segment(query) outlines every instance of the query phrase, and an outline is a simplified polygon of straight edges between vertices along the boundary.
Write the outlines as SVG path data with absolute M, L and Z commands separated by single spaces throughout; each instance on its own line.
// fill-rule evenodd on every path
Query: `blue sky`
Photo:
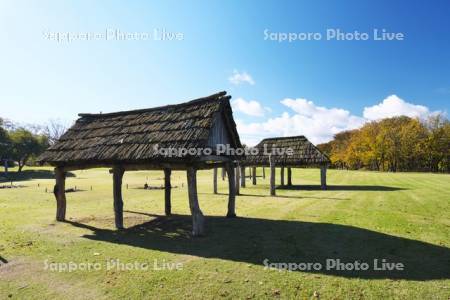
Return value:
M 195 1 L 191 2 L 165 1 L 1 1 L 0 6 L 0 35 L 2 39 L 0 50 L 0 116 L 24 123 L 44 123 L 50 119 L 60 119 L 67 123 L 73 121 L 79 112 L 106 112 L 156 106 L 179 102 L 226 90 L 233 96 L 234 113 L 243 140 L 251 145 L 263 137 L 281 135 L 304 134 L 316 143 L 328 140 L 338 131 L 357 127 L 369 120 L 400 114 L 423 117 L 438 111 L 449 112 L 450 86 L 450 4 L 446 1 L 288 1 Z M 125 32 L 154 33 L 155 28 L 183 34 L 182 40 L 156 41 L 151 37 L 146 40 L 90 40 L 58 41 L 47 38 L 49 33 L 104 33 L 107 29 Z M 291 33 L 309 32 L 325 34 L 327 29 L 339 29 L 343 32 L 368 32 L 371 38 L 366 41 L 345 41 L 327 40 L 282 42 L 264 39 L 264 31 Z M 374 29 L 405 34 L 402 41 L 373 41 L 372 34 Z

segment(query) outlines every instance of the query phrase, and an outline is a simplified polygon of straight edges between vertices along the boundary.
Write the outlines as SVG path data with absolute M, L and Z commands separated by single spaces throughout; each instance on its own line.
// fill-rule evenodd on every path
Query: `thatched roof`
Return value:
M 275 154 L 271 156 L 276 166 L 289 166 L 293 167 L 314 166 L 325 165 L 330 164 L 330 159 L 317 148 L 304 136 L 292 136 L 290 137 L 284 137 L 268 138 L 263 140 L 253 148 L 258 148 L 258 155 L 247 155 L 245 159 L 242 163 L 243 165 L 252 166 L 269 166 L 269 156 L 264 151 L 264 144 L 267 150 L 266 152 L 270 152 L 272 148 L 285 149 L 291 148 L 293 151 L 293 155 L 281 155 Z
M 96 164 L 105 165 L 124 162 L 129 163 L 142 163 L 172 161 L 193 161 L 199 157 L 168 158 L 155 151 L 155 144 L 160 148 L 198 148 L 205 147 L 211 143 L 211 134 L 218 127 L 222 128 L 222 138 L 212 140 L 217 141 L 224 139 L 230 143 L 232 147 L 241 147 L 229 100 L 232 96 L 227 96 L 225 91 L 210 96 L 175 105 L 146 109 L 100 114 L 79 114 L 80 118 L 76 122 L 58 141 L 40 156 L 39 162 L 60 166 L 77 164 L 82 165 Z

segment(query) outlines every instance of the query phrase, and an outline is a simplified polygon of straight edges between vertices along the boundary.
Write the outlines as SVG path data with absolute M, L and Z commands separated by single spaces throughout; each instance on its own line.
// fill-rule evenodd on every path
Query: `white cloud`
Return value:
M 364 125 L 365 119 L 350 114 L 350 112 L 343 109 L 333 108 L 328 108 L 317 106 L 311 101 L 304 99 L 285 99 L 280 102 L 293 110 L 296 113 L 292 115 L 285 111 L 280 117 L 271 118 L 264 122 L 258 123 L 246 123 L 241 120 L 237 120 L 237 124 L 238 130 L 246 143 L 252 145 L 251 141 L 259 140 L 265 137 L 276 136 L 281 136 L 304 135 L 314 143 L 318 143 L 325 142 L 332 139 L 333 135 L 341 131 L 346 130 L 354 129 Z
M 251 76 L 251 75 L 244 71 L 245 72 L 240 72 L 236 70 L 234 70 L 232 75 L 228 78 L 229 82 L 235 85 L 239 85 L 243 83 L 247 83 L 254 86 L 255 82 Z
M 432 114 L 427 107 L 421 105 L 417 105 L 409 103 L 400 98 L 396 95 L 391 95 L 386 98 L 380 103 L 376 105 L 369 107 L 364 108 L 363 116 L 369 120 L 375 120 L 397 116 L 402 116 L 402 115 L 415 118 L 416 117 L 423 119 L 431 115 Z
M 245 99 L 241 98 L 237 98 L 231 102 L 233 109 L 233 110 L 238 111 L 251 116 L 257 116 L 259 117 L 264 116 L 265 112 L 268 108 L 262 106 L 260 103 L 254 100 L 246 101 Z
M 344 131 L 359 128 L 367 122 L 378 119 L 402 115 L 413 117 L 425 118 L 438 112 L 432 112 L 425 106 L 412 104 L 405 101 L 394 95 L 391 95 L 378 104 L 370 107 L 366 107 L 363 112 L 363 117 L 351 114 L 349 111 L 341 108 L 329 108 L 315 105 L 314 102 L 302 98 L 294 99 L 287 98 L 279 102 L 293 111 L 291 113 L 285 111 L 280 115 L 262 122 L 245 122 L 239 119 L 236 120 L 238 131 L 244 143 L 251 146 L 256 144 L 262 139 L 268 137 L 284 136 L 305 135 L 309 140 L 315 144 L 326 142 L 332 139 L 335 134 Z

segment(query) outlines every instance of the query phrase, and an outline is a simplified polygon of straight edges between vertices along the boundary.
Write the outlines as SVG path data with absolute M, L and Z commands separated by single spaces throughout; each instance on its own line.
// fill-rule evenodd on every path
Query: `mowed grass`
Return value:
M 173 191 L 172 218 L 164 217 L 164 190 L 142 190 L 146 182 L 151 186 L 163 185 L 163 172 L 126 172 L 124 178 L 124 222 L 127 229 L 117 232 L 113 225 L 112 179 L 106 168 L 73 172 L 74 176 L 67 179 L 66 188 L 76 188 L 82 191 L 67 194 L 67 223 L 55 222 L 55 200 L 51 192 L 54 182 L 49 168 L 27 169 L 14 183 L 24 187 L 13 189 L 0 189 L 0 298 L 65 299 L 200 299 L 222 298 L 257 299 L 263 298 L 302 299 L 320 298 L 325 299 L 450 299 L 450 176 L 437 174 L 392 173 L 328 170 L 329 191 L 319 190 L 319 169 L 295 169 L 293 175 L 294 189 L 277 189 L 277 197 L 269 197 L 268 180 L 258 177 L 258 184 L 254 187 L 249 179 L 236 200 L 238 218 L 226 219 L 228 181 L 219 180 L 219 195 L 212 194 L 212 171 L 199 171 L 198 176 L 199 203 L 206 218 L 207 237 L 192 238 L 185 172 L 174 172 L 172 178 Z M 265 269 L 264 259 L 270 262 L 321 263 L 322 270 L 282 271 Z M 326 270 L 326 259 L 339 259 L 343 262 L 367 262 L 371 269 L 364 271 Z M 46 269 L 46 263 L 100 264 L 100 268 L 62 272 Z M 405 264 L 405 271 L 373 271 L 373 259 Z M 149 269 L 120 270 L 106 267 L 109 260 L 118 260 L 123 263 L 148 263 Z M 164 264 L 182 263 L 182 270 L 156 270 L 155 259 L 159 269 Z

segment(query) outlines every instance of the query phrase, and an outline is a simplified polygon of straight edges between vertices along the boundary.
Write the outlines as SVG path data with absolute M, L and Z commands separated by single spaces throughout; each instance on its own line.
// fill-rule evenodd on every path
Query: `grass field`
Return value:
M 218 298 L 347 299 L 450 299 L 450 175 L 406 173 L 387 173 L 328 170 L 329 191 L 318 190 L 319 169 L 296 169 L 293 173 L 294 189 L 277 189 L 278 197 L 269 197 L 268 179 L 258 178 L 258 185 L 252 186 L 249 179 L 236 200 L 238 219 L 225 219 L 227 203 L 227 183 L 219 178 L 219 195 L 212 194 L 212 171 L 202 171 L 198 174 L 200 206 L 206 217 L 207 237 L 195 238 L 190 237 L 191 222 L 187 197 L 185 172 L 173 172 L 172 218 L 164 218 L 163 190 L 145 190 L 141 188 L 146 181 L 152 186 L 162 185 L 163 172 L 129 172 L 124 175 L 124 222 L 127 229 L 120 231 L 113 230 L 112 179 L 106 168 L 75 172 L 67 181 L 66 188 L 76 187 L 80 191 L 68 194 L 67 223 L 55 223 L 55 200 L 51 192 L 54 182 L 49 168 L 27 169 L 14 183 L 22 188 L 0 190 L 0 299 L 14 298 L 57 299 Z M 263 262 L 266 258 L 268 262 L 321 263 L 322 270 L 289 271 L 267 270 Z M 339 259 L 343 262 L 368 262 L 370 270 L 354 271 L 326 270 L 326 259 Z M 374 258 L 404 264 L 404 271 L 377 271 L 372 268 Z M 61 267 L 70 262 L 92 267 L 88 270 L 58 271 L 54 269 L 55 263 Z M 149 263 L 147 269 L 108 266 L 111 261 L 125 263 Z M 176 263 L 180 263 L 178 270 L 167 270 Z

